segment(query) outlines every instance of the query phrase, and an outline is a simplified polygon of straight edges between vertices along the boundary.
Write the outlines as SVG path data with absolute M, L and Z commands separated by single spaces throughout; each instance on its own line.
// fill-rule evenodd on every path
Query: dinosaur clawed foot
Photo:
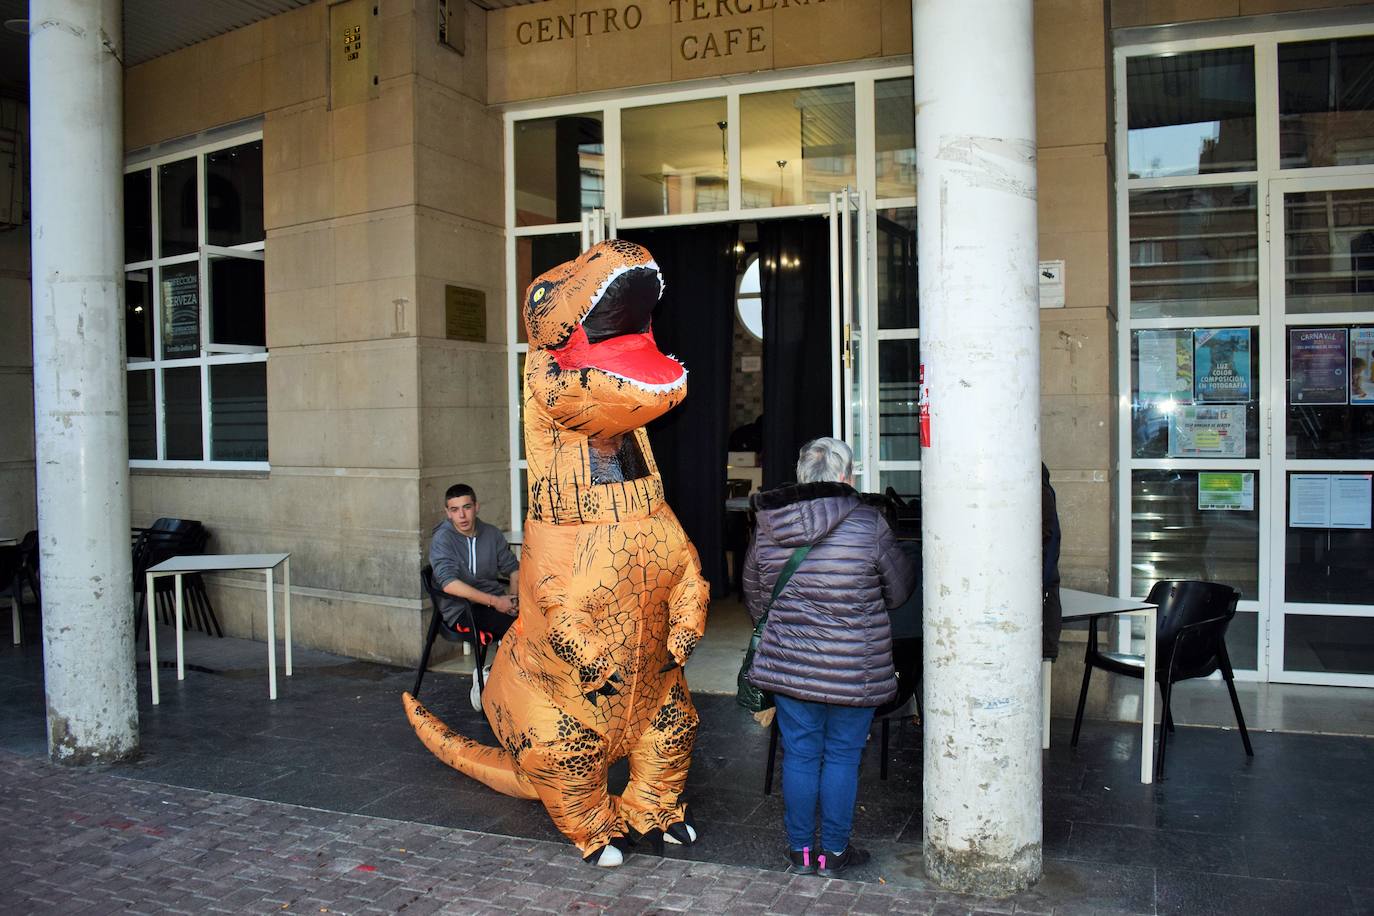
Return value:
M 598 867 L 616 867 L 623 863 L 625 853 L 631 844 L 626 838 L 617 836 L 611 838 L 607 845 L 598 848 L 584 857 L 585 862 Z

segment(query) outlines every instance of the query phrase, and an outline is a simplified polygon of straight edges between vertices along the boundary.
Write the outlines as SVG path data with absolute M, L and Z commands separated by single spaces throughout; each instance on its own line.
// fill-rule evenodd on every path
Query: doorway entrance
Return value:
M 675 511 L 683 517 L 690 502 L 722 512 L 731 478 L 753 489 L 792 480 L 797 446 L 818 435 L 835 435 L 851 443 L 860 488 L 917 497 L 920 491 L 916 406 L 918 324 L 916 298 L 914 106 L 910 67 L 880 67 L 839 75 L 747 79 L 710 87 L 588 103 L 578 102 L 507 114 L 508 337 L 512 342 L 508 403 L 519 406 L 525 344 L 516 304 L 531 278 L 604 238 L 623 237 L 644 243 L 661 263 L 669 293 L 704 290 L 699 299 L 672 302 L 654 322 L 660 347 L 684 359 L 691 373 L 687 403 L 650 432 Z M 764 417 L 752 449 L 759 468 L 730 460 L 729 435 L 748 423 L 728 421 L 733 378 L 755 374 L 762 398 L 751 418 Z M 752 263 L 758 270 L 763 338 L 757 358 L 744 367 L 732 344 L 740 275 Z M 522 519 L 525 486 L 519 410 L 511 410 L 511 506 L 514 526 Z M 710 488 L 675 500 L 671 451 L 696 463 L 675 476 L 709 475 Z M 698 547 L 719 538 L 720 522 L 682 518 Z M 694 353 L 689 338 L 713 343 Z

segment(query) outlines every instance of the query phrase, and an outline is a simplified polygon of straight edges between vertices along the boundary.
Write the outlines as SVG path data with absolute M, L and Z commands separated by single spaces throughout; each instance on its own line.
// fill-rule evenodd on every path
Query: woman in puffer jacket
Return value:
M 888 609 L 902 604 L 912 592 L 916 574 L 879 509 L 866 503 L 853 487 L 852 452 L 844 442 L 826 437 L 803 446 L 797 466 L 798 484 L 758 493 L 752 498 L 758 524 L 743 567 L 746 605 L 755 622 L 764 611 L 780 574 L 794 551 L 809 544 L 812 548 L 773 602 L 749 677 L 752 684 L 775 695 L 777 720 L 784 749 L 782 780 L 790 872 L 830 877 L 868 860 L 868 853 L 850 844 L 860 758 L 876 707 L 896 696 Z M 820 807 L 820 845 L 815 843 L 817 803 Z

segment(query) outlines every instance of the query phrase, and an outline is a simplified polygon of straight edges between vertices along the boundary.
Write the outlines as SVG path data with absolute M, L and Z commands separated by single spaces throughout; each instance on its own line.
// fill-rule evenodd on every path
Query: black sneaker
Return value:
M 816 873 L 823 877 L 839 877 L 841 873 L 852 866 L 860 866 L 866 863 L 870 857 L 869 853 L 850 844 L 843 852 L 837 853 L 822 851 L 816 858 L 817 868 Z
M 800 850 L 788 850 L 789 865 L 786 871 L 790 874 L 807 875 L 815 874 L 817 870 L 817 862 L 808 846 Z

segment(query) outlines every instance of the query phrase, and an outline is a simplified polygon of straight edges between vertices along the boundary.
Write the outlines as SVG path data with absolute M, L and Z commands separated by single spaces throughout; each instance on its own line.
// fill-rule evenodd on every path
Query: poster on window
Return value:
M 1343 405 L 1347 403 L 1347 370 L 1348 354 L 1346 328 L 1295 328 L 1289 330 L 1289 402 L 1295 406 L 1330 405 Z
M 1180 405 L 1170 415 L 1168 442 L 1168 457 L 1205 457 L 1246 458 L 1246 406 L 1237 405 Z
M 1245 402 L 1250 400 L 1251 372 L 1251 330 L 1247 328 L 1200 330 L 1193 331 L 1194 367 L 1195 374 L 1194 385 L 1195 400 L 1199 402 Z
M 1374 328 L 1351 328 L 1349 332 L 1350 350 L 1350 405 L 1374 405 Z
M 178 271 L 172 268 L 163 269 L 161 281 L 163 310 L 162 345 L 164 359 L 198 356 L 200 343 L 199 326 L 199 300 L 198 271 Z
M 1371 483 L 1374 474 L 1291 474 L 1289 480 L 1289 526 L 1295 528 L 1324 528 L 1367 529 L 1371 528 Z
M 1191 332 L 1177 330 L 1141 330 L 1137 337 L 1139 377 L 1138 403 L 1191 403 L 1193 391 L 1193 357 Z
M 1254 511 L 1254 474 L 1239 472 L 1199 472 L 1198 477 L 1198 510 Z

